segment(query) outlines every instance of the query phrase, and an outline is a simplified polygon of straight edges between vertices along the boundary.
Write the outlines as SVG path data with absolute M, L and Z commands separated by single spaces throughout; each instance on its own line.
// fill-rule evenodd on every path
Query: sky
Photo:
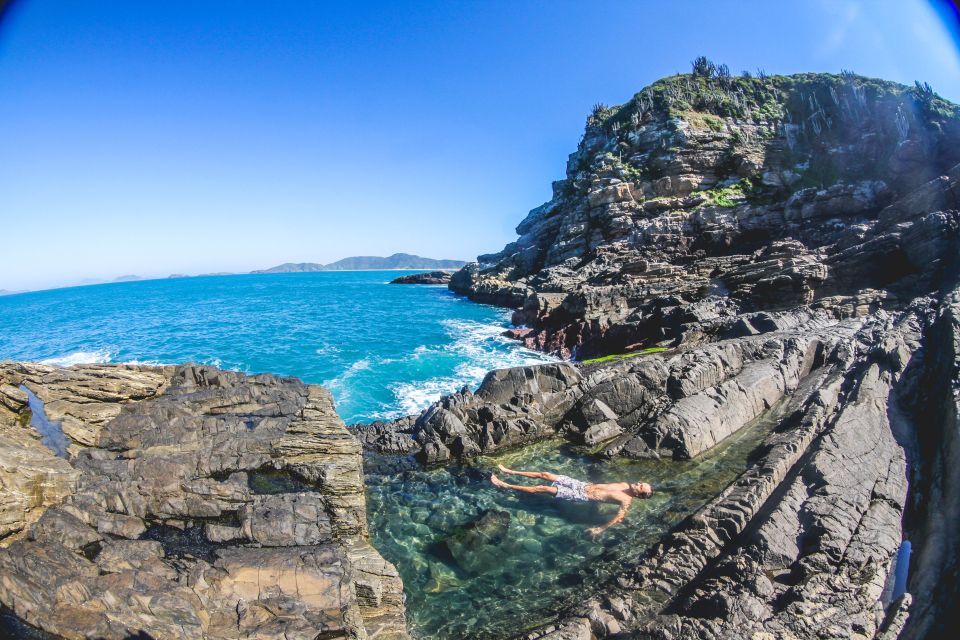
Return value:
M 688 71 L 692 59 L 701 54 L 732 69 L 782 73 L 847 70 L 906 83 L 927 81 L 945 98 L 960 102 L 960 71 L 955 24 L 944 20 L 947 5 L 926 0 L 673 1 L 660 3 L 636 1 L 345 2 L 217 0 L 100 0 L 96 2 L 16 0 L 0 22 L 0 290 L 39 289 L 131 274 L 158 278 L 172 273 L 243 272 L 284 262 L 330 262 L 351 255 L 387 255 L 401 251 L 436 258 L 472 259 L 515 240 L 514 228 L 529 210 L 549 199 L 551 181 L 563 178 L 567 155 L 574 151 L 594 103 L 619 104 L 661 76 Z

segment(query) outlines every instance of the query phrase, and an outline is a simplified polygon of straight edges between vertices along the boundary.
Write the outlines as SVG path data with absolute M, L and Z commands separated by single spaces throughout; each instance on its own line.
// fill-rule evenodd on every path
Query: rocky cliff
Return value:
M 609 584 L 586 585 L 584 602 L 557 613 L 557 624 L 529 632 L 528 638 L 955 638 L 949 603 L 956 602 L 960 551 L 957 396 L 960 379 L 958 304 L 960 273 L 960 111 L 923 85 L 912 88 L 847 74 L 736 78 L 704 70 L 655 82 L 619 108 L 598 105 L 551 201 L 533 210 L 517 229 L 519 240 L 456 273 L 449 287 L 476 300 L 515 308 L 513 335 L 530 346 L 580 361 L 490 373 L 477 392 L 464 389 L 415 416 L 356 428 L 366 447 L 438 464 L 560 435 L 582 446 L 599 461 L 620 457 L 695 458 L 758 419 L 776 424 L 743 475 Z M 905 538 L 914 543 L 906 594 L 894 590 L 895 561 Z
M 335 414 L 329 393 L 319 387 L 269 375 L 247 376 L 206 367 L 81 366 L 66 368 L 3 362 L 0 373 L 0 605 L 33 626 L 62 638 L 318 638 L 406 638 L 402 586 L 398 573 L 368 543 L 360 446 Z M 40 419 L 61 424 L 69 449 L 57 458 L 30 425 Z
M 960 112 L 924 86 L 913 88 L 851 75 L 810 74 L 753 78 L 700 74 L 669 77 L 653 84 L 619 107 L 596 106 L 577 151 L 569 157 L 566 179 L 553 183 L 554 198 L 529 213 L 516 229 L 520 237 L 498 253 L 482 256 L 455 275 L 450 288 L 474 299 L 517 308 L 513 321 L 528 328 L 516 332 L 529 346 L 581 359 L 653 344 L 675 345 L 714 339 L 728 320 L 746 312 L 781 310 L 807 304 L 827 309 L 835 316 L 850 316 L 872 308 L 903 306 L 919 291 L 932 290 L 944 265 L 945 245 L 922 245 L 918 235 L 945 235 L 956 220 L 939 212 L 952 209 L 952 196 L 935 187 L 904 199 L 960 162 Z M 947 197 L 945 201 L 923 202 L 924 197 Z

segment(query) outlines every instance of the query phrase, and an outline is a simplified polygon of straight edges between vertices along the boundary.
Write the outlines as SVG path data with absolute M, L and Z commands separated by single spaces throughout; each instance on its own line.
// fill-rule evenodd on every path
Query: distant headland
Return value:
M 439 259 L 432 259 L 404 253 L 397 253 L 387 257 L 367 256 L 360 256 L 348 257 L 326 265 L 317 263 L 286 263 L 266 269 L 250 272 L 256 274 L 358 270 L 447 269 L 460 269 L 467 263 L 461 260 Z

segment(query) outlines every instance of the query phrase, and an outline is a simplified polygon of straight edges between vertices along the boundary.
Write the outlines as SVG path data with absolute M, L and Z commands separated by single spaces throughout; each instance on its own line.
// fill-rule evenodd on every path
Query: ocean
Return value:
M 442 395 L 466 386 L 476 387 L 490 369 L 547 361 L 551 359 L 500 335 L 509 325 L 508 311 L 470 302 L 441 286 L 388 284 L 393 278 L 411 272 L 359 271 L 193 277 L 118 283 L 58 289 L 0 297 L 0 359 L 36 361 L 52 364 L 109 363 L 175 364 L 190 361 L 246 372 L 290 375 L 330 388 L 341 416 L 347 423 L 393 418 L 418 412 Z

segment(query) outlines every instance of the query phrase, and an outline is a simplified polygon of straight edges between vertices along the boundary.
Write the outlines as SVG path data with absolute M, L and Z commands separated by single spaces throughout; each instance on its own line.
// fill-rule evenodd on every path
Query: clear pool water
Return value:
M 504 638 L 549 621 L 552 612 L 581 600 L 637 559 L 668 530 L 714 497 L 746 468 L 750 455 L 770 429 L 770 421 L 758 421 L 697 460 L 598 461 L 563 443 L 547 442 L 493 458 L 483 458 L 468 466 L 385 475 L 368 474 L 368 504 L 375 546 L 399 568 L 407 590 L 409 620 L 415 634 L 423 638 Z M 617 512 L 617 506 L 559 501 L 555 498 L 497 490 L 487 480 L 498 463 L 512 469 L 547 470 L 594 482 L 647 481 L 657 489 L 649 500 L 635 500 L 625 521 L 593 539 L 585 530 L 608 521 Z M 497 527 L 491 537 L 463 530 L 487 512 L 504 512 L 510 517 L 505 531 Z M 510 475 L 512 484 L 543 483 Z

